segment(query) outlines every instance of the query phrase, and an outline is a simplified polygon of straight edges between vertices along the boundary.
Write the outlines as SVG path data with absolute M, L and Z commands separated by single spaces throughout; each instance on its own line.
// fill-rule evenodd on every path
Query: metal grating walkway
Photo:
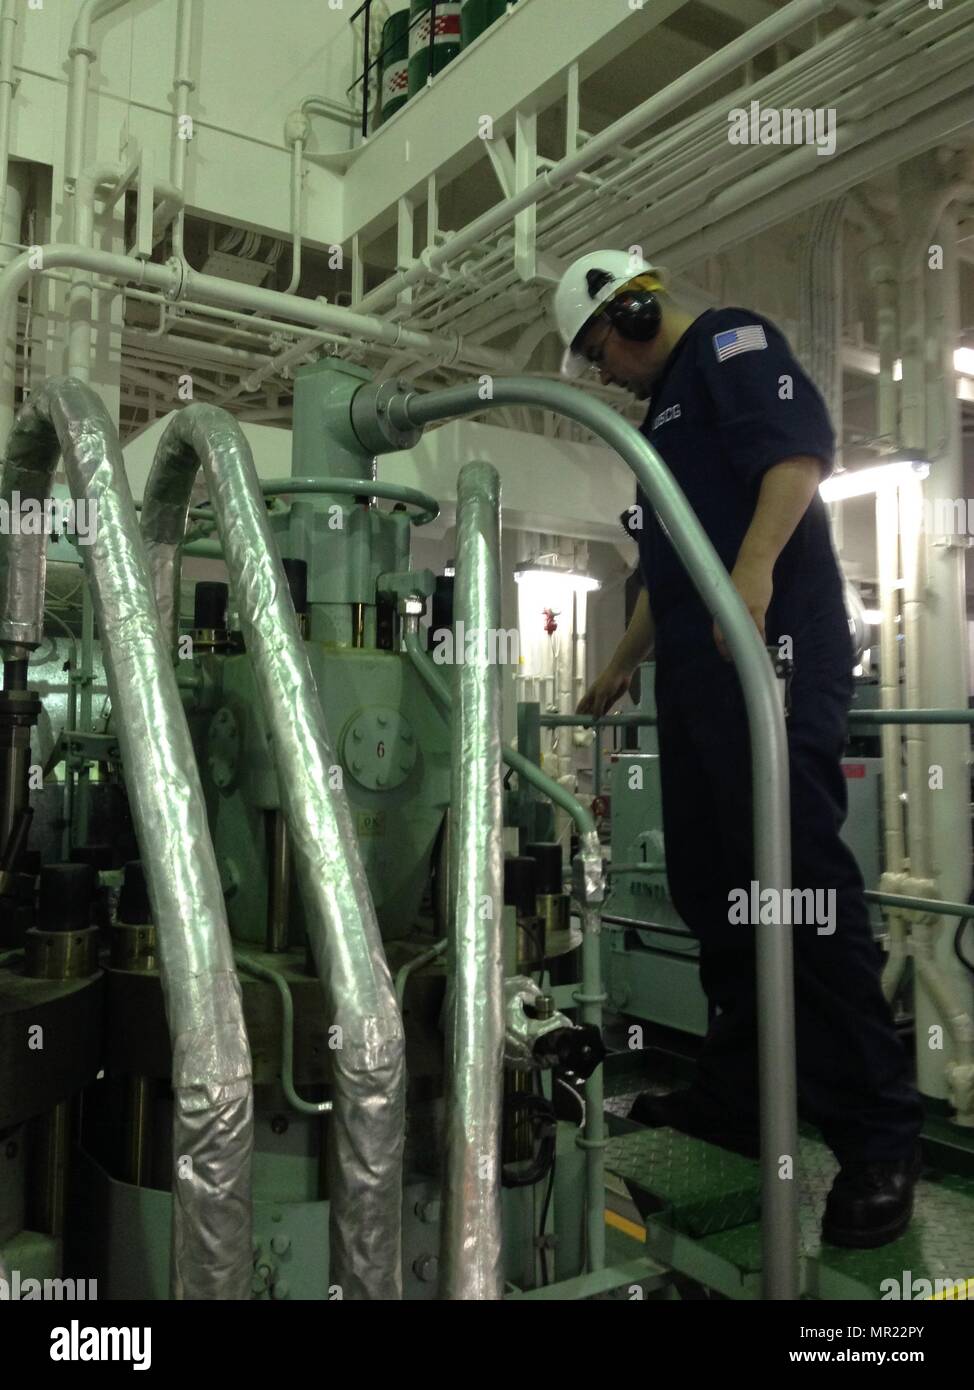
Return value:
M 646 1223 L 648 1245 L 666 1253 L 686 1273 L 734 1297 L 759 1297 L 760 1251 L 760 1199 L 758 1163 L 666 1128 L 626 1133 L 608 1141 L 606 1170 L 624 1180 Z M 883 1281 L 895 1280 L 901 1297 L 950 1297 L 948 1281 L 974 1280 L 974 1179 L 945 1174 L 921 1180 L 917 1185 L 913 1221 L 903 1238 L 877 1250 L 844 1250 L 822 1244 L 820 1233 L 821 1213 L 838 1164 L 826 1145 L 805 1135 L 800 1140 L 800 1224 L 807 1296 L 826 1299 L 880 1299 L 891 1290 Z M 919 1280 L 930 1281 L 929 1294 Z

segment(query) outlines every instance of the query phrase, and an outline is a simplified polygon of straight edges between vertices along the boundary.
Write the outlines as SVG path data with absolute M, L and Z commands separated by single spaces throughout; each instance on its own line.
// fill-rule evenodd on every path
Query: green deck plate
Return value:
M 876 1250 L 846 1250 L 822 1244 L 820 1230 L 826 1197 L 839 1165 L 825 1144 L 809 1137 L 800 1138 L 800 1234 L 808 1293 L 819 1299 L 883 1299 L 883 1280 L 895 1279 L 901 1287 L 907 1271 L 912 1281 L 928 1280 L 935 1290 L 937 1280 L 974 1279 L 974 1245 L 970 1233 L 974 1219 L 974 1180 L 953 1175 L 937 1175 L 917 1183 L 913 1220 L 902 1238 Z M 666 1129 L 630 1133 L 609 1141 L 606 1168 L 653 1196 L 660 1204 L 660 1212 L 648 1220 L 696 1237 L 707 1252 L 739 1269 L 744 1277 L 761 1272 L 758 1163 Z
M 606 1232 L 606 1264 L 614 1264 L 621 1263 L 632 1256 L 633 1246 L 640 1247 L 644 1244 L 633 1236 L 607 1225 Z
M 606 1169 L 653 1196 L 672 1228 L 699 1237 L 755 1221 L 760 1211 L 758 1169 L 752 1161 L 668 1129 L 648 1129 L 610 1139 L 606 1151 Z

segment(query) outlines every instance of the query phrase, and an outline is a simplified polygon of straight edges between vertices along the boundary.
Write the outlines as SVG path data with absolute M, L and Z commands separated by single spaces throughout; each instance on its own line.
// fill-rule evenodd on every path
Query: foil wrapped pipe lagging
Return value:
M 173 1051 L 173 1202 L 171 1292 L 175 1299 L 250 1299 L 252 1277 L 251 1168 L 253 1141 L 253 1095 L 251 1061 L 223 897 L 194 752 L 148 576 L 146 558 L 115 429 L 100 398 L 76 378 L 59 378 L 44 385 L 20 411 L 8 442 L 1 496 L 46 499 L 60 455 L 73 497 L 94 505 L 94 541 L 80 548 L 102 638 L 108 684 L 124 764 L 128 794 L 159 940 L 160 972 Z M 0 642 L 38 642 L 42 634 L 46 536 L 0 535 Z
M 506 746 L 501 751 L 506 765 L 516 770 L 520 778 L 563 807 L 573 817 L 579 834 L 580 850 L 572 869 L 577 873 L 574 894 L 583 909 L 582 918 L 583 1021 L 601 1030 L 603 994 L 600 953 L 601 907 L 604 896 L 604 876 L 599 839 L 591 814 L 565 789 L 544 774 L 538 766 Z M 586 1113 L 584 1143 L 586 1177 L 586 1244 L 588 1269 L 593 1272 L 605 1266 L 604 1179 L 605 1125 L 603 1111 L 603 1077 L 599 1067 L 585 1083 Z M 414 666 L 437 700 L 447 709 L 452 707 L 452 694 L 428 653 L 420 646 L 417 614 L 406 614 L 404 644 Z
M 202 465 L 264 718 L 271 735 L 283 809 L 292 844 L 296 876 L 306 909 L 309 937 L 329 1016 L 339 1044 L 331 1055 L 336 1098 L 328 1129 L 329 1188 L 331 1196 L 329 1285 L 339 1287 L 343 1299 L 401 1299 L 401 1216 L 405 1099 L 404 1031 L 345 792 L 333 786 L 336 760 L 248 443 L 232 416 L 217 407 L 195 403 L 174 416 L 160 440 L 144 496 L 142 521 L 161 612 L 175 615 L 178 539 L 184 532 L 192 488 Z
M 448 951 L 447 1052 L 445 1120 L 446 1160 L 441 1237 L 440 1296 L 452 1300 L 489 1300 L 503 1297 L 501 1224 L 500 1149 L 504 1032 L 502 937 L 503 901 L 501 683 L 496 657 L 500 618 L 500 488 L 496 469 L 476 461 L 462 468 L 458 482 L 455 611 L 466 637 L 459 663 L 453 708 L 451 828 L 451 883 L 456 885 Z

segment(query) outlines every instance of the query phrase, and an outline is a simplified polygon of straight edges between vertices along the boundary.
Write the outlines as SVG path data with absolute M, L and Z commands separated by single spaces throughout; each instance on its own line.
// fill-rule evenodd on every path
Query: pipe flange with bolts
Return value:
M 353 429 L 363 448 L 374 454 L 382 454 L 412 448 L 419 442 L 423 432 L 422 427 L 413 426 L 395 417 L 390 408 L 393 401 L 401 399 L 411 388 L 409 383 L 400 379 L 391 379 L 382 382 L 365 384 L 356 392 L 351 405 L 351 421 Z
M 183 258 L 176 256 L 168 258 L 166 264 L 173 274 L 173 283 L 164 290 L 167 299 L 174 303 L 179 301 L 185 293 L 187 264 Z

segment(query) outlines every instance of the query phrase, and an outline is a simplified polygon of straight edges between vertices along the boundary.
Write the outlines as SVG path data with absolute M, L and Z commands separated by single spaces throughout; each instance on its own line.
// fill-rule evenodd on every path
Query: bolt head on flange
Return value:
M 375 455 L 413 448 L 422 437 L 422 428 L 406 425 L 401 405 L 403 398 L 413 390 L 411 384 L 401 379 L 392 379 L 381 382 L 364 384 L 356 393 L 351 403 L 351 421 L 353 429 L 363 448 Z

